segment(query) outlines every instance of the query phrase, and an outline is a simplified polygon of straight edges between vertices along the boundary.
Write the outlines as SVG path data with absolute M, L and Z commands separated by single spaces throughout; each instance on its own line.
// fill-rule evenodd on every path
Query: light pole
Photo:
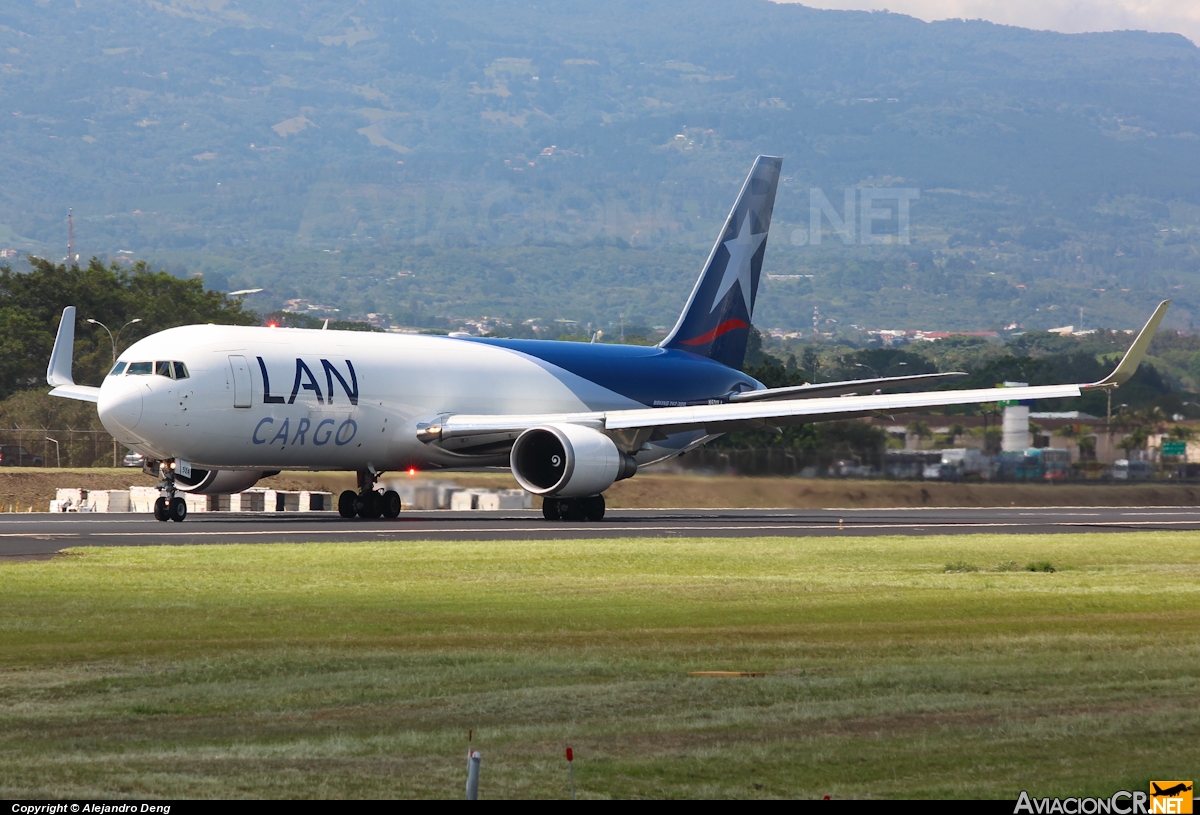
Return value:
M 870 366 L 866 365 L 862 363 L 854 363 L 855 367 L 860 368 L 866 369 L 875 375 L 875 378 L 883 378 Z
M 105 330 L 109 337 L 112 345 L 112 361 L 115 365 L 117 354 L 117 341 L 124 328 L 135 323 L 141 322 L 142 318 L 136 318 L 129 321 L 122 326 L 117 332 L 115 337 L 105 324 L 95 319 L 89 318 L 85 321 L 91 324 L 98 325 Z
M 98 325 L 104 329 L 110 338 L 112 349 L 112 362 L 115 366 L 117 355 L 117 341 L 124 328 L 135 323 L 141 322 L 142 318 L 134 318 L 123 325 L 117 332 L 115 337 L 105 324 L 92 318 L 86 320 L 89 324 Z M 118 467 L 118 447 L 117 440 L 113 437 L 113 467 Z
M 50 437 L 45 437 L 45 440 L 54 443 L 56 446 L 56 454 L 57 468 L 61 470 L 61 459 L 59 443 L 57 440 Z

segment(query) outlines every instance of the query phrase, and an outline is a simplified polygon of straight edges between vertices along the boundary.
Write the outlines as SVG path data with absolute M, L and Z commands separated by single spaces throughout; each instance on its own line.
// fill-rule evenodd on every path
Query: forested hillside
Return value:
M 84 256 L 145 258 L 182 276 L 202 271 L 209 288 L 267 287 L 251 305 L 266 312 L 295 297 L 342 309 L 340 317 L 382 312 L 395 322 L 439 327 L 486 314 L 517 325 L 528 319 L 655 325 L 671 323 L 755 154 L 782 154 L 785 171 L 770 242 L 758 325 L 802 329 L 819 306 L 827 327 L 988 328 L 1016 322 L 1037 329 L 1073 322 L 1133 328 L 1164 295 L 1177 299 L 1169 324 L 1187 329 L 1200 305 L 1200 52 L 1182 36 L 1139 33 L 1062 35 L 959 20 L 930 24 L 895 14 L 821 11 L 757 0 L 567 1 L 548 5 L 464 0 L 437 3 L 251 0 L 45 0 L 0 7 L 0 245 L 60 259 L 66 250 L 66 208 L 75 207 L 77 250 Z M 869 230 L 884 243 L 864 242 L 863 188 L 913 189 L 908 244 L 895 208 Z M 852 225 L 839 237 L 827 218 L 822 242 L 809 233 L 814 188 Z

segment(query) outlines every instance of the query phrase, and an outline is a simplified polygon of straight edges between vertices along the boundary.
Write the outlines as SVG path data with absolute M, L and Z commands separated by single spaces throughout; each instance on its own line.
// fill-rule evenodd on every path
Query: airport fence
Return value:
M 884 463 L 884 455 L 870 456 L 855 455 L 848 449 L 839 449 L 840 445 L 829 448 L 813 449 L 800 449 L 779 447 L 739 448 L 704 447 L 690 451 L 677 461 L 683 469 L 726 475 L 778 476 L 825 476 L 833 469 L 837 475 L 865 475 L 868 470 L 882 472 Z
M 23 447 L 33 456 L 39 457 L 44 467 L 101 467 L 118 466 L 125 451 L 110 434 L 102 430 L 60 428 L 0 427 L 0 445 Z M 34 466 L 27 461 L 13 459 L 13 466 Z M 9 461 L 0 461 L 0 465 L 9 466 Z

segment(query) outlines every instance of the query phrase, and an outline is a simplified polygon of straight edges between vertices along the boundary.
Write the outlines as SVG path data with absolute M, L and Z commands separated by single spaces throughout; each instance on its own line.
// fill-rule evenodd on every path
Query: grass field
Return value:
M 0 797 L 462 796 L 468 728 L 483 757 L 481 797 L 566 797 L 564 745 L 574 747 L 580 797 L 1014 797 L 1023 788 L 1037 795 L 1100 795 L 1146 787 L 1148 779 L 1195 778 L 1200 760 L 1200 533 L 1100 535 L 286 545 L 81 549 L 50 561 L 0 563 Z M 762 671 L 763 678 L 689 677 L 703 670 Z M 1055 572 L 1023 570 L 1035 561 L 1052 563 Z

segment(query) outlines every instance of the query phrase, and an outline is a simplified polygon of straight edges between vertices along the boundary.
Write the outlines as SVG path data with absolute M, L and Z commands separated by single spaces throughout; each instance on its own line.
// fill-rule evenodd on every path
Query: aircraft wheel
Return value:
M 338 510 L 341 517 L 346 518 L 351 518 L 355 517 L 357 513 L 356 502 L 358 496 L 353 490 L 346 490 L 341 493 L 338 500 Z
M 569 499 L 560 499 L 561 515 L 563 520 L 572 521 L 583 521 L 587 519 L 585 499 L 573 498 Z
M 188 512 L 186 502 L 183 498 L 177 496 L 171 500 L 168 506 L 170 519 L 175 522 L 181 522 L 185 520 Z
M 387 490 L 382 496 L 380 500 L 381 507 L 381 513 L 384 517 L 389 519 L 398 517 L 402 509 L 402 502 L 398 493 L 392 490 Z
M 560 499 L 552 497 L 547 497 L 543 499 L 542 513 L 545 519 L 551 521 L 561 520 Z
M 592 521 L 599 521 L 603 519 L 605 512 L 605 500 L 602 494 L 582 499 L 579 502 L 583 505 L 587 520 Z
M 357 496 L 356 504 L 358 509 L 358 515 L 365 519 L 374 519 L 379 517 L 381 512 L 381 496 L 373 490 L 367 490 Z
M 166 498 L 161 496 L 154 502 L 154 516 L 156 520 L 165 522 L 170 519 L 168 503 Z

